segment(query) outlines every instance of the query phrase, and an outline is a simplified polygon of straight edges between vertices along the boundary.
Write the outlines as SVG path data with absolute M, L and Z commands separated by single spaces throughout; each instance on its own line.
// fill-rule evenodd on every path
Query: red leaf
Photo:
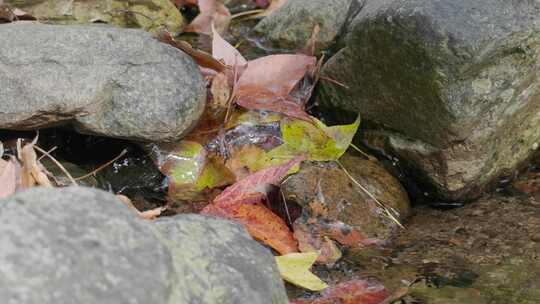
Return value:
M 200 33 L 208 35 L 212 35 L 212 23 L 219 32 L 225 32 L 231 20 L 231 16 L 227 8 L 224 4 L 217 0 L 199 0 L 198 2 L 200 14 L 185 28 L 185 32 L 193 32 Z
M 295 102 L 293 98 L 289 95 L 298 83 L 305 75 L 309 70 L 315 67 L 316 61 L 315 57 L 300 55 L 283 54 L 281 55 L 272 55 L 260 58 L 249 62 L 247 67 L 240 77 L 236 90 L 237 103 L 245 108 L 252 109 L 275 111 L 290 116 L 309 120 L 308 115 L 302 110 L 303 104 Z
M 278 216 L 260 203 L 245 204 L 242 200 L 222 208 L 213 204 L 208 205 L 201 213 L 205 214 L 209 214 L 237 221 L 244 225 L 247 231 L 256 239 L 266 244 L 281 254 L 293 253 L 298 251 L 297 243 L 283 219 Z
M 241 53 L 224 39 L 220 35 L 213 26 L 212 30 L 213 34 L 212 47 L 212 54 L 215 59 L 223 61 L 226 65 L 234 67 L 235 66 L 240 66 L 242 67 L 247 65 L 247 60 L 243 57 Z
M 14 193 L 17 187 L 17 171 L 20 171 L 20 165 L 13 159 L 6 161 L 0 158 L 0 199 L 4 198 Z
M 300 299 L 292 301 L 291 303 L 300 304 L 379 304 L 386 300 L 390 295 L 384 286 L 378 283 L 373 282 L 361 279 L 354 279 L 352 280 L 343 282 L 324 291 L 322 297 L 314 300 L 306 300 Z
M 240 201 L 248 201 L 252 202 L 255 201 L 254 197 L 264 197 L 267 191 L 266 187 L 269 185 L 277 185 L 286 176 L 288 171 L 294 166 L 299 163 L 304 159 L 304 156 L 299 156 L 283 165 L 270 167 L 259 171 L 241 180 L 225 189 L 221 194 L 214 199 L 214 204 L 223 207 L 233 204 Z

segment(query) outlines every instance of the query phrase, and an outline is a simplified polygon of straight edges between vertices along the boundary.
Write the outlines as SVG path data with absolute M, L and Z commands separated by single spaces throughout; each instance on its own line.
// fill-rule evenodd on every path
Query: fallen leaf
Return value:
M 193 141 L 182 140 L 174 150 L 170 152 L 163 164 L 159 166 L 160 171 L 168 177 L 168 198 L 172 201 L 203 201 L 207 199 L 206 191 L 214 188 L 223 186 L 234 182 L 234 177 L 227 168 L 216 159 L 210 156 L 201 144 Z
M 295 234 L 300 236 L 296 238 L 300 241 L 301 246 L 308 245 L 318 250 L 323 242 L 325 236 L 340 243 L 340 244 L 354 248 L 359 248 L 379 243 L 376 239 L 369 238 L 356 228 L 337 220 L 331 220 L 320 217 L 314 217 L 305 212 L 293 223 L 293 229 Z M 301 241 L 299 240 L 304 240 L 308 242 Z
M 267 167 L 271 160 L 266 156 L 266 152 L 262 149 L 255 145 L 246 145 L 231 151 L 231 157 L 227 160 L 226 165 L 235 175 L 238 180 L 242 179 L 257 171 L 258 171 Z
M 241 106 L 248 109 L 273 111 L 301 119 L 310 120 L 310 117 L 305 112 L 301 103 L 289 95 L 298 83 L 306 74 L 311 69 L 315 66 L 316 61 L 314 57 L 303 55 L 281 54 L 283 55 L 273 55 L 267 56 L 248 62 L 247 67 L 240 77 L 235 91 L 236 103 Z
M 382 304 L 390 295 L 384 286 L 376 282 L 360 279 L 353 279 L 348 281 L 342 282 L 335 286 L 331 287 L 324 291 L 322 297 L 319 298 L 312 301 L 302 302 L 298 302 L 296 303 L 315 304 L 333 304 L 337 303 L 342 304 Z
M 254 126 L 262 125 L 272 123 L 280 122 L 284 118 L 281 114 L 273 112 L 261 111 L 247 110 L 239 108 L 232 111 L 230 118 L 225 125 L 225 129 L 230 129 L 239 125 Z
M 37 185 L 41 186 L 52 187 L 54 186 L 52 184 L 40 165 L 37 160 L 37 155 L 34 149 L 34 146 L 37 141 L 37 136 L 33 141 L 24 145 L 19 151 L 21 164 L 22 164 L 21 175 L 21 186 L 24 188 L 32 187 Z
M 201 213 L 208 214 L 233 220 L 242 224 L 250 234 L 254 238 L 266 244 L 281 254 L 286 254 L 298 251 L 297 242 L 293 237 L 292 233 L 282 218 L 279 217 L 270 210 L 258 202 L 246 204 L 245 200 L 223 206 L 212 204 L 208 205 Z M 261 196 L 254 196 L 253 199 L 260 201 Z
M 243 57 L 241 53 L 224 39 L 221 36 L 212 25 L 212 32 L 213 36 L 212 43 L 212 55 L 215 59 L 220 60 L 225 64 L 232 67 L 238 66 L 243 68 L 248 64 L 247 60 Z
M 278 185 L 281 181 L 288 173 L 290 169 L 304 160 L 304 156 L 298 156 L 282 165 L 270 167 L 259 171 L 239 181 L 225 189 L 220 195 L 215 198 L 213 203 L 221 207 L 224 207 L 239 201 L 258 201 L 252 197 L 264 197 L 266 194 L 268 185 Z
M 288 0 L 272 0 L 265 10 L 262 12 L 250 16 L 250 18 L 259 18 L 266 17 L 273 13 L 275 11 L 282 7 L 287 1 Z
M 318 120 L 312 117 L 313 123 L 301 120 L 291 118 L 283 119 L 280 125 L 284 144 L 270 151 L 269 155 L 273 157 L 289 157 L 293 155 L 301 153 L 307 155 L 309 160 L 318 161 L 330 161 L 339 159 L 351 144 L 353 138 L 357 131 L 360 124 L 360 117 L 353 124 L 328 127 Z
M 12 194 L 16 191 L 17 185 L 17 171 L 20 170 L 20 166 L 13 157 L 7 161 L 0 158 L 0 199 L 4 198 Z
M 278 269 L 283 279 L 288 282 L 300 287 L 313 291 L 320 291 L 325 289 L 329 286 L 320 279 L 309 270 L 318 257 L 318 253 L 314 252 L 309 252 L 305 253 L 292 253 L 275 257 Z
M 227 8 L 221 1 L 217 0 L 199 0 L 198 3 L 200 14 L 183 30 L 186 32 L 192 32 L 210 35 L 212 34 L 212 26 L 215 26 L 217 31 L 221 33 L 225 32 L 229 25 L 231 19 L 231 15 Z
M 173 39 L 169 32 L 162 30 L 157 33 L 156 39 L 163 43 L 165 43 L 179 49 L 193 58 L 194 61 L 201 67 L 209 69 L 215 71 L 219 72 L 223 72 L 228 68 L 220 61 L 215 59 L 212 55 L 207 53 L 203 51 L 194 49 L 190 44 L 184 41 L 177 41 Z
M 213 77 L 211 88 L 210 90 L 212 95 L 212 99 L 209 105 L 213 108 L 227 108 L 228 104 L 231 94 L 231 89 L 229 85 L 228 77 L 224 73 L 219 73 Z

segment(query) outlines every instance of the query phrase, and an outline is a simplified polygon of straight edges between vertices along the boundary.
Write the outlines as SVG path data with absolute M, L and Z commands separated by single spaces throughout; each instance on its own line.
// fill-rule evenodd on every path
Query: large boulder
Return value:
M 161 233 L 163 240 L 169 247 L 173 257 L 174 265 L 178 278 L 174 288 L 171 303 L 195 303 L 246 304 L 256 303 L 287 304 L 288 300 L 283 283 L 281 279 L 271 252 L 253 240 L 241 225 L 221 219 L 197 215 L 178 215 L 171 218 L 162 218 L 156 221 L 156 226 Z
M 166 247 L 161 243 L 148 224 L 136 218 L 131 210 L 120 202 L 112 195 L 103 191 L 78 187 L 62 189 L 37 188 L 19 193 L 0 201 L 0 283 L 0 303 L 7 303 L 138 303 L 168 303 L 175 276 L 171 255 Z
M 458 0 L 431 1 L 427 0 L 369 0 L 353 21 L 345 41 L 346 46 L 330 59 L 324 68 L 324 74 L 347 85 L 348 89 L 329 83 L 324 84 L 318 101 L 328 107 L 338 107 L 347 111 L 360 112 L 366 120 L 371 122 L 377 136 L 386 140 L 386 151 L 403 159 L 424 175 L 442 198 L 453 200 L 471 199 L 478 196 L 486 186 L 498 176 L 510 172 L 529 157 L 538 146 L 540 139 L 540 1 Z
M 204 304 L 223 303 L 251 303 L 286 304 L 287 300 L 283 283 L 277 273 L 274 259 L 269 251 L 250 238 L 243 228 L 231 222 L 197 215 L 185 215 L 159 220 L 154 223 L 142 220 L 112 194 L 99 190 L 81 187 L 71 187 L 62 189 L 36 188 L 20 192 L 0 201 L 0 303 L 40 303 L 44 304 L 83 303 L 136 303 L 175 304 L 200 303 Z
M 266 42 L 272 46 L 277 47 L 291 49 L 299 49 L 305 46 L 311 36 L 315 26 L 319 26 L 320 30 L 315 45 L 318 52 L 331 46 L 343 29 L 350 14 L 359 6 L 356 0 L 289 0 L 283 6 L 261 21 L 257 25 L 254 29 L 256 33 L 265 38 Z
M 104 26 L 59 26 L 27 23 L 14 23 L 0 26 L 0 129 L 28 130 L 71 122 L 81 132 L 142 141 L 171 141 L 180 139 L 198 120 L 203 111 L 206 98 L 205 86 L 197 67 L 190 57 L 168 45 L 160 43 L 149 34 L 139 30 L 113 28 Z

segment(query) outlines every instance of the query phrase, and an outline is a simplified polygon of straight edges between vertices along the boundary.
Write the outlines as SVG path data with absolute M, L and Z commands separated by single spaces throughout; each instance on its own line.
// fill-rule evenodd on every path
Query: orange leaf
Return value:
M 278 216 L 260 203 L 248 204 L 242 202 L 229 205 L 224 209 L 214 205 L 207 206 L 202 212 L 204 214 L 209 214 L 230 219 L 240 222 L 254 238 L 266 244 L 281 254 L 285 254 L 298 252 L 297 243 L 283 219 Z

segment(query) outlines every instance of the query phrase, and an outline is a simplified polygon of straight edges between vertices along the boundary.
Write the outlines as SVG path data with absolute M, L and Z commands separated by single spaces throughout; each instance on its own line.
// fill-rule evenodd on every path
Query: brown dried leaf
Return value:
M 223 63 L 216 59 L 211 55 L 203 51 L 194 49 L 190 44 L 184 41 L 175 41 L 168 32 L 164 31 L 159 31 L 156 37 L 159 41 L 170 45 L 181 50 L 182 51 L 192 57 L 195 62 L 201 67 L 213 70 L 219 72 L 224 72 L 227 68 Z
M 213 98 L 210 104 L 211 108 L 227 108 L 231 94 L 231 90 L 228 79 L 227 74 L 219 73 L 213 78 L 211 88 L 211 93 Z
M 44 172 L 37 160 L 37 155 L 35 151 L 34 146 L 37 140 L 37 136 L 32 142 L 24 145 L 20 151 L 20 160 L 22 165 L 21 180 L 21 186 L 24 188 L 32 187 L 37 185 L 49 187 L 53 187 L 52 183 Z

